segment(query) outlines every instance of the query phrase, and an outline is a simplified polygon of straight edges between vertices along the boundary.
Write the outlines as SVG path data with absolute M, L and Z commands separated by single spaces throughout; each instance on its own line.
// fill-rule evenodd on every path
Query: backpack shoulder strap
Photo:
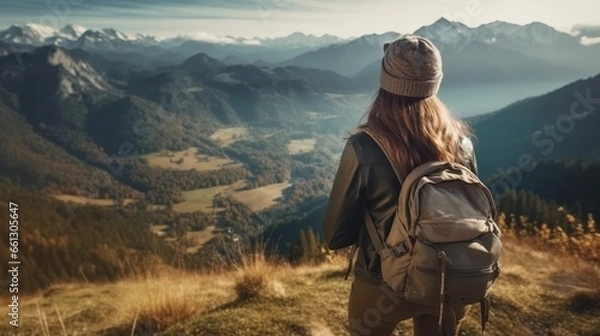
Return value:
M 363 214 L 364 213 L 366 227 L 369 235 L 377 252 L 383 257 L 385 257 L 391 253 L 390 249 L 386 245 L 383 239 L 379 234 L 370 214 L 368 208 L 366 204 L 364 204 Z M 389 162 L 397 178 L 402 186 L 405 177 L 401 174 L 399 169 L 394 165 L 390 155 L 382 144 L 378 137 L 366 128 L 362 128 L 360 131 L 365 133 L 375 141 L 378 146 L 382 151 L 385 155 Z
M 385 243 L 382 238 L 377 231 L 376 227 L 373 221 L 366 204 L 365 204 L 363 209 L 365 220 L 366 226 L 368 233 L 375 248 L 378 253 L 382 253 L 386 250 Z
M 381 236 L 378 234 L 377 229 L 370 215 L 366 202 L 363 206 L 363 213 L 368 234 L 377 252 L 383 256 L 389 253 L 385 243 Z M 394 165 L 389 154 L 384 148 L 378 138 L 367 129 L 363 128 L 358 131 L 365 133 L 376 142 L 379 148 L 383 151 L 401 185 L 403 180 L 403 179 L 399 171 Z M 349 263 L 345 277 L 347 280 L 352 268 L 353 257 L 358 248 L 358 244 L 355 244 L 351 250 L 349 258 Z

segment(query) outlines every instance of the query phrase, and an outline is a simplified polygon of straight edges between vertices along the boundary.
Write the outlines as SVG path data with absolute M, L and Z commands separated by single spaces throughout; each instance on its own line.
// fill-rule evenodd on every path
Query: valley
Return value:
M 314 150 L 315 149 L 316 141 L 315 139 L 312 139 L 308 138 L 310 139 L 292 140 L 290 142 L 287 147 L 290 155 L 300 154 L 310 152 Z
M 214 206 L 215 202 L 215 197 L 225 193 L 229 194 L 241 188 L 245 185 L 244 181 L 239 181 L 234 184 L 186 191 L 182 193 L 184 201 L 176 204 L 173 206 L 173 210 L 180 212 L 192 212 L 201 211 L 207 213 L 213 213 L 219 209 Z
M 279 38 L 249 40 L 228 38 L 222 44 L 183 37 L 161 40 L 140 34 L 128 35 L 113 29 L 96 30 L 73 26 L 57 30 L 32 24 L 0 30 L 0 201 L 18 200 L 24 214 L 21 245 L 23 290 L 27 293 L 27 333 L 44 335 L 33 322 L 65 335 L 62 323 L 85 334 L 129 335 L 138 307 L 125 307 L 110 319 L 112 295 L 133 294 L 132 305 L 157 307 L 188 318 L 167 320 L 164 335 L 190 333 L 234 335 L 241 325 L 249 334 L 266 334 L 260 325 L 280 311 L 285 315 L 274 324 L 281 330 L 302 335 L 333 335 L 341 327 L 346 286 L 339 280 L 346 251 L 330 252 L 321 243 L 321 222 L 348 133 L 363 120 L 377 89 L 382 44 L 400 35 L 396 32 L 364 35 L 353 39 L 297 34 Z M 501 287 L 495 332 L 516 329 L 524 335 L 598 333 L 597 327 L 585 321 L 598 317 L 598 296 L 590 288 L 597 285 L 600 238 L 594 218 L 600 217 L 600 103 L 600 49 L 542 23 L 519 25 L 499 21 L 471 28 L 442 18 L 415 31 L 438 44 L 444 59 L 444 81 L 439 95 L 454 114 L 471 124 L 480 175 L 495 195 L 509 246 L 506 277 Z M 244 302 L 244 274 L 275 275 L 274 292 L 255 301 Z M 153 291 L 174 279 L 182 283 L 183 307 L 164 294 L 165 307 L 145 295 L 149 281 Z M 576 275 L 568 282 L 559 266 L 561 258 L 543 266 L 548 246 L 578 260 L 568 271 Z M 328 292 L 323 309 L 331 315 L 329 320 L 303 297 L 314 297 L 314 286 Z M 534 302 L 551 299 L 552 307 L 533 307 L 518 300 L 518 295 Z M 476 335 L 476 318 L 468 319 L 465 335 Z M 224 311 L 257 318 L 227 320 Z M 40 317 L 33 314 L 36 299 L 42 300 Z M 559 288 L 578 289 L 577 295 L 563 292 Z M 538 323 L 530 319 L 552 319 L 552 323 Z M 300 319 L 299 308 L 312 312 Z M 518 323 L 509 318 L 518 310 Z M 199 290 L 198 281 L 211 284 Z M 7 241 L 1 240 L 0 248 L 7 250 Z
M 102 199 L 88 198 L 80 196 L 68 195 L 52 195 L 52 197 L 58 200 L 65 202 L 70 202 L 76 204 L 81 204 L 103 206 L 112 206 L 116 205 L 116 200 L 112 199 Z M 125 205 L 130 204 L 136 200 L 132 199 L 124 199 L 121 204 Z
M 226 128 L 218 129 L 214 134 L 210 135 L 210 139 L 216 142 L 220 146 L 225 147 L 229 145 L 238 140 L 246 139 L 248 136 L 248 130 L 244 127 L 229 127 L 231 128 Z

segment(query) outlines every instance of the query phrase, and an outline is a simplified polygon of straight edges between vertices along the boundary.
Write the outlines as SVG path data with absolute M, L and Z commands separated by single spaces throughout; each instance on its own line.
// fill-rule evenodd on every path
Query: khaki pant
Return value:
M 437 330 L 439 312 L 437 307 L 424 306 L 408 302 L 401 298 L 395 297 L 393 293 L 384 286 L 380 287 L 365 283 L 355 279 L 352 284 L 349 300 L 348 314 L 351 334 L 353 336 L 390 336 L 400 321 L 413 318 L 413 331 L 415 336 L 433 336 L 438 335 Z M 447 323 L 443 335 L 458 335 L 459 329 L 471 306 L 453 306 L 456 318 L 456 330 L 446 330 L 451 323 Z

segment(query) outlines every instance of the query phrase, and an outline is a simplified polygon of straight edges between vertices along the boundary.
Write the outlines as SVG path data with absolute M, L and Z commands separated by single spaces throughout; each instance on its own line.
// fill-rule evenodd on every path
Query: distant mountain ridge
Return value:
M 55 46 L 43 46 L 32 50 L 0 57 L 0 113 L 8 123 L 1 128 L 11 131 L 1 137 L 6 140 L 0 149 L 6 159 L 0 159 L 0 170 L 24 185 L 55 192 L 92 197 L 111 197 L 106 194 L 139 197 L 139 186 L 132 186 L 130 181 L 116 175 L 109 178 L 109 173 L 116 174 L 106 165 L 120 165 L 112 161 L 126 156 L 151 153 L 163 150 L 184 150 L 194 146 L 206 154 L 217 155 L 223 151 L 210 137 L 217 129 L 229 126 L 266 127 L 308 130 L 325 126 L 327 121 L 315 126 L 315 120 L 327 117 L 329 124 L 356 108 L 330 92 L 345 92 L 347 79 L 333 72 L 290 67 L 272 69 L 249 65 L 229 65 L 203 54 L 196 55 L 176 66 L 158 67 L 148 71 L 107 71 L 106 60 L 97 60 L 94 54 L 79 49 L 71 50 Z M 91 182 L 67 181 L 71 175 L 84 177 Z M 16 159 L 10 148 L 15 148 L 23 157 Z M 94 181 L 95 176 L 106 181 L 107 185 Z M 47 155 L 53 155 L 59 161 L 51 162 Z M 345 119 L 336 127 L 345 127 Z
M 265 52 L 262 46 L 244 45 L 241 53 L 238 45 L 190 41 L 169 50 L 156 45 L 153 38 L 111 30 L 93 31 L 77 26 L 68 26 L 57 31 L 30 24 L 21 30 L 12 28 L 0 35 L 12 42 L 0 41 L 0 92 L 8 92 L 4 106 L 23 116 L 37 134 L 86 164 L 98 167 L 109 155 L 118 155 L 121 143 L 133 143 L 142 154 L 167 148 L 179 150 L 193 146 L 217 153 L 220 149 L 207 138 L 217 129 L 226 126 L 250 125 L 260 127 L 307 127 L 310 131 L 337 130 L 349 126 L 366 107 L 366 92 L 372 93 L 376 89 L 383 43 L 402 35 L 395 32 L 366 35 L 347 42 L 339 42 L 298 55 L 285 62 L 243 62 Z M 575 38 L 538 23 L 523 26 L 495 23 L 472 28 L 442 19 L 431 25 L 420 28 L 420 33 L 427 35 L 439 46 L 444 58 L 444 85 L 473 87 L 493 83 L 523 83 L 529 80 L 559 79 L 565 83 L 600 72 L 591 60 L 598 47 L 581 45 Z M 558 89 L 556 98 L 538 97 L 515 103 L 496 113 L 473 120 L 484 146 L 479 149 L 488 158 L 482 162 L 482 173 L 492 175 L 495 168 L 514 162 L 514 153 L 528 148 L 525 143 L 540 122 L 552 123 L 569 108 L 566 102 L 574 99 Z M 562 143 L 568 149 L 554 151 L 552 155 L 594 156 L 592 142 L 585 142 L 584 137 L 594 139 L 591 121 L 581 125 L 582 135 L 578 133 Z M 77 48 L 71 49 L 53 44 L 39 47 L 30 44 L 33 37 L 50 41 L 58 36 L 79 41 Z M 153 137 L 131 133 L 140 123 L 157 130 Z M 593 90 L 598 87 L 598 76 L 584 82 Z M 568 63 L 561 61 L 580 51 L 580 58 Z M 289 46 L 285 39 L 273 39 L 271 43 Z M 359 71 L 351 77 L 340 74 L 348 70 Z M 184 57 L 197 48 L 209 50 Z M 369 59 L 374 60 L 362 70 L 360 65 Z M 563 52 L 551 53 L 555 45 Z M 302 40 L 305 36 L 297 34 L 291 37 Z M 495 92 L 484 92 L 481 99 Z M 577 147 L 575 140 L 585 143 Z
M 600 71 L 600 45 L 583 45 L 578 38 L 556 30 L 549 26 L 537 22 L 526 25 L 518 25 L 501 22 L 495 22 L 471 28 L 457 22 L 451 22 L 443 18 L 432 24 L 417 29 L 413 34 L 420 35 L 431 39 L 440 50 L 444 63 L 445 83 L 456 85 L 479 85 L 492 82 L 550 80 L 562 80 L 568 82 Z M 346 43 L 334 45 L 300 55 L 281 64 L 332 70 L 351 78 L 365 90 L 373 90 L 377 88 L 383 42 L 394 39 L 402 34 L 392 32 L 387 34 L 365 36 Z
M 153 36 L 121 32 L 111 28 L 97 30 L 87 29 L 77 25 L 70 25 L 58 30 L 48 27 L 35 24 L 28 24 L 23 26 L 14 25 L 5 30 L 0 32 L 0 42 L 25 44 L 34 46 L 55 45 L 72 50 L 79 49 L 92 52 L 113 59 L 121 58 L 125 61 L 137 67 L 155 64 L 157 62 L 165 64 L 177 64 L 189 57 L 199 53 L 205 53 L 216 59 L 235 59 L 235 64 L 246 63 L 254 63 L 262 60 L 268 63 L 278 62 L 298 55 L 302 53 L 335 43 L 340 43 L 346 41 L 346 39 L 326 34 L 322 36 L 308 35 L 297 32 L 290 35 L 274 38 L 237 38 L 229 36 L 220 37 L 202 33 L 181 35 L 173 38 L 160 39 Z
M 225 54 L 229 52 L 236 54 L 238 49 L 245 53 L 258 53 L 256 60 L 262 57 L 268 56 L 267 50 L 276 50 L 280 51 L 295 50 L 295 53 L 300 53 L 332 44 L 346 41 L 346 39 L 327 34 L 321 36 L 309 35 L 298 32 L 285 36 L 273 38 L 237 38 L 229 36 L 219 37 L 206 34 L 186 34 L 171 38 L 160 39 L 149 35 L 127 33 L 108 28 L 97 30 L 89 29 L 76 24 L 68 25 L 60 29 L 56 29 L 38 24 L 27 24 L 22 26 L 13 25 L 0 32 L 0 41 L 8 43 L 17 43 L 35 46 L 54 45 L 69 49 L 104 50 L 122 51 L 127 50 L 145 49 L 152 47 L 170 50 L 186 44 L 203 46 L 207 44 L 212 45 L 217 50 L 222 50 Z M 184 57 L 188 57 L 194 54 L 205 51 L 200 46 L 196 50 L 184 52 Z M 214 54 L 210 56 L 223 58 Z
M 159 150 L 160 146 L 173 147 L 192 145 L 187 139 L 207 137 L 218 126 L 224 124 L 276 122 L 294 122 L 306 120 L 308 113 L 335 113 L 338 104 L 326 96 L 327 92 L 337 93 L 352 92 L 352 86 L 348 86 L 345 78 L 332 72 L 291 67 L 271 69 L 248 65 L 228 65 L 204 54 L 195 55 L 177 66 L 160 68 L 145 72 L 113 74 L 96 68 L 94 64 L 104 65 L 83 51 L 72 51 L 54 46 L 45 46 L 17 55 L 0 57 L 0 86 L 15 95 L 23 102 L 19 110 L 35 127 L 56 142 L 68 147 L 86 143 L 93 147 L 100 146 L 109 153 L 116 153 L 115 141 L 142 141 L 144 138 L 129 138 L 125 130 L 117 132 L 124 136 L 110 138 L 111 131 L 118 126 L 131 128 L 136 122 L 149 119 L 160 120 L 159 126 L 171 125 L 171 131 L 157 132 L 154 143 L 139 147 L 147 151 Z M 183 133 L 172 132 L 175 129 L 186 129 Z
M 519 179 L 532 170 L 533 161 L 552 159 L 584 159 L 588 160 L 600 158 L 598 147 L 600 138 L 600 74 L 586 79 L 576 81 L 546 94 L 516 102 L 500 110 L 468 120 L 472 123 L 476 134 L 480 173 L 485 179 L 500 173 L 507 184 L 520 184 Z
M 162 39 L 147 35 L 126 33 L 109 28 L 98 30 L 87 29 L 78 25 L 70 25 L 57 29 L 36 24 L 27 24 L 22 26 L 14 25 L 0 32 L 0 42 L 38 46 L 51 44 L 70 49 L 80 49 L 104 53 L 132 53 L 141 54 L 174 64 L 201 52 L 228 63 L 243 63 L 275 66 L 290 65 L 308 68 L 331 70 L 348 77 L 367 72 L 370 65 L 381 57 L 381 47 L 383 43 L 396 38 L 403 33 L 389 32 L 381 34 L 369 34 L 353 38 L 342 38 L 326 34 L 321 36 L 309 35 L 297 32 L 287 36 L 272 38 L 239 38 L 228 36 L 215 36 L 204 33 L 193 33 Z M 459 22 L 453 22 L 442 18 L 431 24 L 423 26 L 412 33 L 431 38 L 446 55 L 461 55 L 474 49 L 492 46 L 501 49 L 521 54 L 546 61 L 553 65 L 564 66 L 565 59 L 569 59 L 578 67 L 588 69 L 597 65 L 594 61 L 600 54 L 600 45 L 583 46 L 579 38 L 559 31 L 543 23 L 535 22 L 525 25 L 518 25 L 497 21 L 471 28 Z M 134 63 L 141 55 L 136 55 L 130 63 Z

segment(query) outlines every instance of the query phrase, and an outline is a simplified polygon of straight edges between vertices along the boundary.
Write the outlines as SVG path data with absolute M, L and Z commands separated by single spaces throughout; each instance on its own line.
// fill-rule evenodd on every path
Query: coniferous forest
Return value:
M 380 50 L 368 47 L 394 36 L 387 34 L 363 37 L 328 50 L 330 45 L 272 63 L 265 60 L 242 61 L 257 55 L 275 55 L 256 46 L 252 51 L 191 43 L 176 49 L 165 46 L 141 49 L 127 41 L 113 48 L 96 48 L 89 44 L 29 43 L 12 41 L 18 27 L 0 36 L 0 140 L 0 200 L 19 204 L 22 219 L 21 236 L 24 285 L 31 291 L 44 289 L 55 283 L 82 281 L 111 281 L 163 266 L 197 270 L 233 265 L 235 249 L 254 240 L 264 241 L 269 250 L 295 263 L 322 261 L 325 251 L 321 243 L 321 223 L 341 152 L 349 133 L 365 115 L 376 88 L 374 65 L 380 66 Z M 481 73 L 466 80 L 465 71 L 482 66 L 476 56 L 523 67 L 523 79 L 560 80 L 562 84 L 524 99 L 513 98 L 466 119 L 473 127 L 481 177 L 491 186 L 502 185 L 496 201 L 506 227 L 515 232 L 561 240 L 565 237 L 597 240 L 594 216 L 600 216 L 600 166 L 598 152 L 598 114 L 594 99 L 579 104 L 583 112 L 570 119 L 563 118 L 575 100 L 599 94 L 600 78 L 595 49 L 571 45 L 561 50 L 576 50 L 581 56 L 580 69 L 549 67 L 541 60 L 533 62 L 502 48 L 502 60 L 490 53 L 473 34 L 472 55 L 448 45 L 441 49 L 448 62 L 447 83 L 453 87 L 482 86 L 490 81 L 512 85 L 502 68 L 481 67 Z M 441 45 L 452 24 L 445 19 L 419 30 Z M 520 169 L 518 177 L 502 175 L 526 156 L 536 163 L 533 169 Z M 532 26 L 510 26 L 529 40 Z M 558 33 L 551 27 L 535 26 L 549 36 Z M 449 106 L 460 114 L 461 107 L 448 98 Z M 336 61 L 340 54 L 352 56 L 347 63 Z M 548 128 L 562 132 L 557 137 L 547 133 Z M 473 31 L 489 34 L 484 26 Z M 129 57 L 117 53 L 125 47 Z M 170 52 L 155 54 L 166 47 Z M 509 38 L 495 30 L 499 38 Z M 4 206 L 1 216 L 9 216 Z

